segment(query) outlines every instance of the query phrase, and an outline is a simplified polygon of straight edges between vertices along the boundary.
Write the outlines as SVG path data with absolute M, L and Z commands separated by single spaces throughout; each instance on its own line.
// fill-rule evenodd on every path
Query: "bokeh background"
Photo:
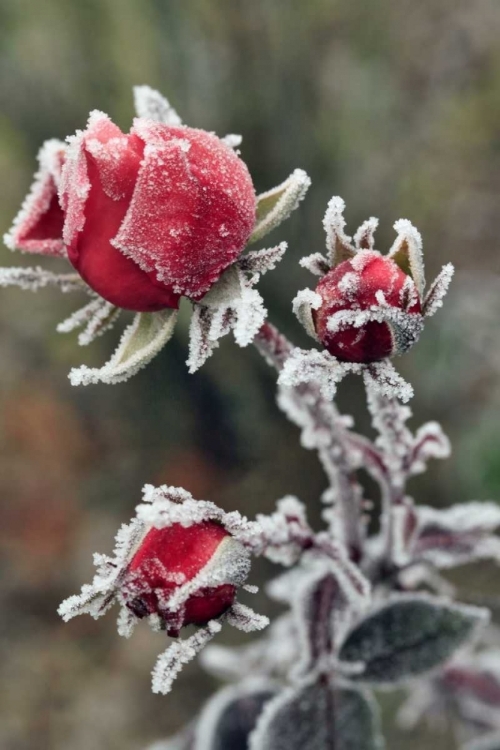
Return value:
M 394 220 L 410 218 L 423 233 L 429 278 L 449 259 L 459 269 L 446 309 L 430 322 L 420 344 L 398 365 L 416 388 L 414 425 L 427 418 L 439 419 L 454 442 L 454 457 L 413 482 L 412 491 L 421 502 L 443 505 L 474 498 L 500 498 L 499 275 L 500 139 L 500 6 L 496 0 L 250 0 L 0 0 L 0 231 L 7 230 L 30 183 L 37 151 L 44 138 L 63 138 L 84 125 L 90 109 L 103 109 L 125 130 L 132 117 L 131 85 L 145 83 L 164 91 L 187 123 L 219 133 L 243 133 L 243 152 L 259 192 L 279 183 L 297 166 L 308 170 L 314 186 L 298 212 L 269 239 L 287 239 L 291 247 L 285 261 L 260 284 L 272 317 L 297 343 L 307 343 L 290 311 L 291 298 L 312 279 L 297 265 L 300 256 L 323 248 L 322 216 L 332 193 L 345 197 L 350 230 L 370 215 L 380 216 L 379 250 L 392 244 Z M 299 447 L 297 429 L 287 423 L 274 404 L 274 376 L 251 347 L 240 351 L 229 338 L 198 375 L 186 375 L 187 309 L 177 336 L 148 368 L 126 385 L 72 389 L 66 376 L 71 365 L 103 363 L 116 341 L 111 333 L 84 351 L 72 337 L 54 333 L 56 324 L 79 305 L 80 299 L 49 290 L 34 294 L 5 289 L 0 296 L 0 613 L 0 746 L 6 750 L 138 750 L 181 727 L 215 686 L 196 664 L 185 671 L 168 699 L 151 695 L 148 675 L 157 653 L 164 648 L 163 636 L 140 627 L 131 642 L 118 638 L 112 616 L 96 623 L 85 617 L 63 626 L 56 613 L 57 604 L 91 576 L 91 552 L 110 550 L 117 526 L 130 518 L 144 482 L 182 485 L 197 495 L 250 514 L 270 510 L 279 496 L 294 492 L 307 502 L 314 517 L 325 481 L 315 456 Z M 433 736 L 424 727 L 409 738 L 390 727 L 395 700 L 385 704 L 390 749 L 453 748 L 452 732 Z M 457 581 L 468 601 L 495 597 L 495 572 L 487 566 L 459 573 Z M 355 381 L 341 388 L 340 403 L 368 431 L 361 390 Z M 1 265 L 33 262 L 0 250 Z M 257 564 L 253 580 L 262 580 L 270 571 Z M 259 611 L 275 611 L 262 595 Z

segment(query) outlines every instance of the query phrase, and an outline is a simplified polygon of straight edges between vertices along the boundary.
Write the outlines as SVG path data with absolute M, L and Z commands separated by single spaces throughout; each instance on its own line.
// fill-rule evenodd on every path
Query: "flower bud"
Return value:
M 357 363 L 368 363 L 378 361 L 406 350 L 419 337 L 421 317 L 421 301 L 412 278 L 403 272 L 395 262 L 373 250 L 362 250 L 352 259 L 344 261 L 326 273 L 317 286 L 316 293 L 321 297 L 322 303 L 318 308 L 312 311 L 316 335 L 327 351 L 341 361 Z
M 123 582 L 122 595 L 127 607 L 140 619 L 156 613 L 159 617 L 162 625 L 170 635 L 176 636 L 182 626 L 190 624 L 203 625 L 223 614 L 235 602 L 236 584 L 228 582 L 225 573 L 228 559 L 239 556 L 245 566 L 248 555 L 237 541 L 218 522 L 206 521 L 187 527 L 177 523 L 162 529 L 151 528 L 130 562 Z
M 71 138 L 61 180 L 60 201 L 65 217 L 63 237 L 70 261 L 89 286 L 106 300 L 119 307 L 140 312 L 151 312 L 166 308 L 177 308 L 180 295 L 200 299 L 242 251 L 255 223 L 256 201 L 253 185 L 246 166 L 232 149 L 211 133 L 182 126 L 169 126 L 143 118 L 137 118 L 129 134 L 125 134 L 104 114 L 95 111 L 89 119 L 87 129 Z

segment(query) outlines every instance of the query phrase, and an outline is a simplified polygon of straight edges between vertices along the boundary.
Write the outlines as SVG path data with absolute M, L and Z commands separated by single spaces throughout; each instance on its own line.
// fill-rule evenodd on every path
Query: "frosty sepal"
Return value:
M 61 292 L 66 293 L 76 291 L 83 291 L 93 297 L 94 294 L 79 275 L 75 273 L 57 274 L 38 267 L 20 267 L 18 268 L 0 268 L 0 286 L 5 288 L 15 286 L 23 290 L 34 292 L 49 286 L 55 286 L 59 288 Z
M 492 559 L 500 562 L 500 538 L 494 534 L 500 526 L 500 507 L 494 502 L 469 502 L 455 505 L 447 509 L 437 509 L 426 506 L 419 506 L 415 508 L 417 527 L 412 552 L 413 560 L 428 562 L 438 568 L 444 569 L 483 559 Z
M 413 678 L 437 667 L 452 656 L 456 651 L 474 638 L 477 630 L 488 622 L 489 613 L 486 609 L 455 604 L 428 596 L 407 595 L 396 598 L 369 616 L 357 625 L 346 638 L 339 655 L 341 661 L 364 665 L 362 671 L 351 678 L 371 683 L 389 685 Z
M 257 210 L 256 223 L 249 240 L 250 243 L 258 241 L 286 220 L 304 198 L 311 183 L 309 176 L 302 169 L 296 169 L 285 181 L 278 186 L 262 194 L 257 197 Z
M 250 738 L 249 750 L 323 750 L 329 747 L 341 750 L 383 750 L 384 746 L 377 710 L 373 700 L 369 694 L 352 687 L 331 685 L 326 681 L 310 683 L 286 690 L 267 703 Z
M 161 93 L 147 85 L 133 86 L 134 102 L 136 113 L 139 118 L 145 118 L 153 120 L 169 126 L 178 126 L 182 125 L 181 119 L 175 110 Z
M 261 275 L 274 268 L 283 256 L 287 246 L 284 242 L 272 248 L 251 252 L 243 256 L 221 276 L 219 280 L 199 302 L 193 304 L 193 313 L 191 318 L 189 356 L 187 363 L 191 374 L 199 369 L 219 345 L 219 340 L 232 330 L 237 344 L 243 348 L 251 343 L 264 322 L 267 314 L 261 295 L 254 287 Z
M 450 263 L 445 265 L 432 284 L 428 291 L 423 304 L 423 313 L 425 317 L 430 317 L 434 315 L 440 307 L 442 307 L 444 298 L 447 292 L 454 274 L 454 266 Z
M 131 324 L 127 327 L 116 350 L 108 363 L 101 368 L 90 368 L 86 366 L 74 368 L 70 371 L 69 378 L 73 386 L 100 383 L 114 384 L 126 381 L 149 363 L 159 352 L 172 337 L 177 317 L 177 311 L 170 309 L 154 313 L 138 313 Z
M 122 311 L 100 297 L 98 297 L 71 315 L 64 321 L 57 325 L 57 331 L 60 333 L 67 333 L 81 328 L 85 329 L 79 334 L 78 343 L 83 346 L 87 345 L 112 328 L 117 321 Z
M 232 685 L 217 692 L 204 707 L 202 711 L 196 726 L 193 744 L 193 750 L 231 750 L 248 746 L 248 739 L 265 705 L 276 695 L 277 687 L 272 681 L 261 679 L 245 680 L 238 685 Z
M 367 366 L 360 363 L 342 362 L 331 355 L 328 351 L 306 350 L 295 348 L 287 359 L 279 376 L 278 383 L 285 387 L 297 387 L 304 383 L 313 383 L 319 386 L 322 394 L 327 399 L 333 398 L 336 393 L 338 385 L 349 373 L 362 375 L 366 383 L 373 387 L 382 395 L 399 399 L 406 403 L 413 395 L 413 389 L 397 372 L 390 361 L 377 362 Z
M 194 500 L 188 492 L 179 488 L 165 486 L 156 489 L 148 485 L 144 489 L 144 503 L 138 506 L 136 518 L 127 526 L 123 526 L 118 535 L 114 556 L 96 555 L 95 560 L 98 569 L 92 584 L 84 586 L 80 595 L 70 597 L 60 605 L 59 612 L 65 621 L 85 612 L 99 618 L 114 603 L 119 604 L 118 630 L 120 635 L 129 637 L 138 621 L 146 618 L 154 630 L 164 630 L 175 638 L 186 624 L 200 627 L 187 641 L 177 641 L 159 658 L 153 673 L 153 691 L 167 693 L 177 674 L 220 629 L 223 621 L 247 631 L 260 629 L 269 623 L 267 618 L 260 617 L 236 601 L 237 589 L 244 585 L 250 566 L 250 554 L 232 533 L 247 523 L 237 513 L 227 514 L 212 503 Z
M 397 237 L 391 249 L 389 250 L 388 257 L 396 263 L 401 269 L 406 274 L 412 278 L 420 296 L 422 296 L 425 288 L 425 275 L 423 254 L 422 239 L 420 234 L 410 221 L 403 219 L 399 219 L 394 225 Z

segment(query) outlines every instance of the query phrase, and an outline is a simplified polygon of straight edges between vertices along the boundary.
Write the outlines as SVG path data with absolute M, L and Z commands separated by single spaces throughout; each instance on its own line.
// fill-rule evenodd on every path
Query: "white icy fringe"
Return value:
M 171 689 L 174 681 L 184 666 L 194 659 L 198 654 L 222 628 L 221 622 L 212 619 L 204 628 L 199 629 L 186 640 L 179 640 L 170 645 L 168 649 L 159 657 L 152 673 L 152 689 L 153 693 L 167 694 Z
M 99 297 L 78 310 L 57 326 L 57 331 L 61 333 L 67 333 L 82 327 L 85 329 L 79 334 L 78 341 L 82 347 L 91 343 L 98 337 L 102 335 L 112 328 L 117 321 L 121 313 L 121 309 L 116 307 L 102 298 Z
M 90 368 L 86 366 L 74 368 L 70 371 L 69 378 L 72 385 L 87 385 L 101 382 L 109 384 L 114 384 L 126 381 L 149 363 L 159 352 L 172 337 L 177 317 L 177 311 L 170 309 L 153 313 L 138 313 L 131 324 L 127 327 L 116 350 L 108 363 L 101 368 Z
M 257 220 L 249 240 L 250 243 L 258 241 L 288 218 L 292 212 L 296 209 L 305 196 L 311 184 L 311 180 L 305 171 L 297 168 L 283 183 L 257 197 Z
M 190 343 L 187 363 L 190 374 L 199 369 L 219 345 L 219 340 L 232 330 L 237 344 L 242 347 L 249 345 L 265 321 L 267 313 L 261 296 L 257 290 L 253 288 L 263 274 L 274 268 L 284 255 L 287 245 L 283 241 L 276 247 L 250 252 L 243 256 L 224 272 L 218 281 L 203 298 L 199 303 L 194 303 L 190 327 Z
M 163 124 L 174 127 L 183 125 L 181 119 L 175 110 L 170 104 L 166 98 L 156 90 L 146 85 L 133 86 L 134 103 L 136 112 L 138 117 L 154 120 Z
M 295 348 L 287 359 L 281 372 L 278 381 L 281 386 L 290 387 L 296 387 L 306 383 L 313 383 L 317 385 L 325 398 L 332 399 L 336 393 L 338 384 L 350 373 L 362 375 L 365 382 L 376 389 L 381 395 L 407 402 L 413 395 L 413 388 L 399 375 L 390 361 L 386 360 L 368 365 L 357 363 L 341 362 L 326 351 L 306 350 Z
M 337 196 L 333 196 L 329 201 L 323 221 L 323 225 L 326 235 L 326 243 L 328 258 L 328 262 L 331 269 L 345 260 L 351 259 L 356 253 L 356 249 L 351 243 L 351 238 L 344 233 L 345 221 L 343 214 L 345 207 L 345 203 L 341 197 Z
M 448 262 L 442 269 L 430 287 L 425 298 L 423 309 L 424 316 L 429 317 L 433 316 L 443 305 L 443 301 L 452 279 L 455 270 L 452 264 Z
M 5 287 L 16 286 L 27 291 L 37 291 L 48 286 L 57 286 L 64 293 L 76 291 L 84 291 L 92 296 L 94 294 L 80 276 L 76 273 L 58 274 L 45 270 L 40 267 L 21 267 L 19 268 L 0 268 L 0 287 Z
M 401 219 L 395 222 L 394 227 L 397 237 L 387 256 L 395 261 L 401 268 L 411 275 L 421 298 L 425 288 L 425 275 L 422 244 L 422 239 L 420 234 L 410 221 L 405 219 Z

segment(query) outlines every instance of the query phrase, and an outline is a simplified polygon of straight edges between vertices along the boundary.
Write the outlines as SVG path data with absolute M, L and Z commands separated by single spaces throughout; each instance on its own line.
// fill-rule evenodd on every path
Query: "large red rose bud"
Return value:
M 169 635 L 177 636 L 181 627 L 190 624 L 202 625 L 221 616 L 235 602 L 236 586 L 232 583 L 224 583 L 223 567 L 228 556 L 238 555 L 245 556 L 241 546 L 219 523 L 208 521 L 187 527 L 177 523 L 162 529 L 151 528 L 130 563 L 123 584 L 122 595 L 128 608 L 140 619 L 156 613 Z M 172 606 L 172 600 L 176 593 L 180 604 Z M 220 585 L 207 584 L 202 582 L 220 580 Z
M 345 260 L 325 274 L 316 288 L 316 292 L 322 299 L 321 305 L 312 312 L 317 338 L 331 354 L 341 361 L 357 363 L 369 363 L 381 360 L 400 352 L 408 343 L 401 340 L 401 331 L 390 320 L 396 310 L 415 317 L 415 322 L 420 321 L 421 301 L 412 278 L 403 272 L 395 262 L 373 250 L 363 250 L 350 260 Z M 359 325 L 351 313 L 374 310 L 374 319 L 366 320 L 361 315 Z M 332 324 L 332 315 L 338 321 L 338 325 Z M 342 316 L 345 311 L 350 315 Z
M 140 312 L 151 312 L 166 308 L 177 308 L 180 295 L 195 299 L 201 298 L 242 252 L 254 226 L 256 213 L 256 200 L 252 181 L 245 164 L 228 145 L 211 133 L 183 126 L 172 126 L 137 117 L 129 134 L 125 134 L 104 114 L 95 111 L 90 117 L 86 130 L 71 138 L 62 177 L 60 200 L 65 216 L 63 237 L 70 261 L 90 287 L 106 300 L 119 307 Z

